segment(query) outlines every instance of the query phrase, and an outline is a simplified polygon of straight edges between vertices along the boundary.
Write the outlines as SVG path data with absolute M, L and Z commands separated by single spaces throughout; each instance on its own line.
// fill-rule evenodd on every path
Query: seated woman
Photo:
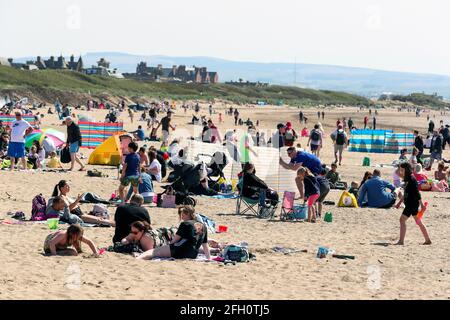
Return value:
M 169 245 L 164 245 L 147 251 L 136 258 L 141 259 L 165 258 L 186 259 L 196 259 L 198 255 L 200 247 L 202 247 L 205 255 L 208 260 L 210 260 L 210 252 L 208 244 L 207 228 L 204 224 L 191 220 L 181 222 L 175 235 L 174 238 Z
M 38 167 L 41 168 L 43 163 L 44 163 L 45 159 L 45 151 L 43 147 L 41 145 L 38 140 L 34 140 L 36 141 L 33 141 L 33 146 L 37 147 L 36 148 L 36 152 L 38 156 Z
M 138 189 L 139 194 L 143 196 L 144 200 L 144 203 L 153 203 L 154 191 L 152 180 L 150 175 L 146 173 L 144 168 L 140 169 L 142 170 L 139 182 Z M 131 185 L 126 199 L 127 202 L 130 199 L 133 193 L 133 189 Z
M 162 178 L 161 165 L 157 158 L 157 154 L 154 150 L 150 150 L 148 153 L 150 166 L 148 166 L 146 170 L 151 176 L 153 181 L 161 182 Z
M 76 199 L 72 198 L 68 195 L 70 191 L 70 187 L 66 180 L 61 180 L 54 188 L 52 197 L 62 196 L 61 197 L 64 201 L 65 205 L 69 210 L 70 213 L 75 215 L 79 217 L 84 223 L 88 223 L 102 225 L 115 226 L 115 222 L 98 217 L 90 215 L 84 214 L 81 209 L 79 205 L 81 198 L 82 200 L 83 194 L 79 195 Z
M 137 244 L 142 251 L 147 251 L 155 248 L 155 243 L 154 239 L 153 234 L 149 233 L 151 232 L 151 225 L 144 221 L 137 221 L 131 224 L 131 232 L 126 238 L 122 239 L 121 243 L 125 245 L 128 244 L 133 243 Z
M 279 197 L 276 191 L 268 187 L 264 181 L 257 177 L 255 173 L 255 169 L 254 165 L 250 163 L 246 163 L 241 174 L 242 180 L 242 196 L 252 199 L 257 200 L 259 199 L 259 190 L 261 189 L 265 191 L 266 195 L 266 199 L 270 200 L 272 206 L 276 206 L 279 200 Z
M 445 167 L 445 163 L 442 161 L 441 160 L 438 164 L 437 172 L 436 170 L 434 174 L 436 180 L 441 181 L 443 181 L 441 180 L 447 181 L 447 175 L 446 170 L 449 169 Z

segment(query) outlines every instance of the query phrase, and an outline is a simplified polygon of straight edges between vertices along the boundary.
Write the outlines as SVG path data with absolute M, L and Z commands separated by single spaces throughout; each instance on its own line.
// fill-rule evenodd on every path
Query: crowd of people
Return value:
M 415 139 L 413 152 L 409 156 L 406 150 L 401 152 L 394 174 L 394 183 L 384 180 L 379 169 L 365 173 L 361 183 L 342 181 L 338 169 L 344 162 L 344 152 L 349 143 L 349 135 L 355 124 L 351 117 L 338 119 L 335 128 L 327 138 L 321 122 L 316 123 L 307 136 L 308 151 L 302 149 L 298 141 L 301 135 L 294 128 L 292 122 L 279 123 L 274 133 L 267 138 L 264 132 L 260 132 L 250 119 L 245 122 L 248 130 L 239 138 L 235 130 L 231 130 L 222 135 L 215 121 L 203 117 L 203 128 L 200 140 L 207 143 L 226 145 L 233 159 L 242 165 L 240 193 L 244 197 L 257 200 L 262 192 L 270 205 L 277 206 L 280 201 L 278 193 L 258 177 L 252 159 L 256 153 L 252 146 L 269 146 L 280 149 L 287 146 L 288 162 L 279 157 L 279 166 L 296 172 L 295 183 L 298 189 L 299 199 L 305 203 L 308 209 L 307 221 L 313 223 L 322 216 L 324 202 L 331 189 L 347 190 L 355 196 L 360 207 L 383 209 L 404 207 L 400 220 L 400 235 L 398 244 L 403 244 L 406 232 L 406 221 L 412 216 L 423 234 L 426 244 L 432 244 L 426 227 L 417 215 L 426 208 L 421 197 L 421 191 L 449 191 L 450 171 L 442 155 L 446 144 L 450 144 L 449 125 L 437 129 L 431 120 L 428 130 L 430 134 L 430 157 L 428 162 L 424 157 L 425 142 L 418 131 L 414 131 Z M 179 207 L 178 212 L 180 223 L 177 228 L 152 229 L 149 212 L 142 206 L 153 202 L 155 194 L 154 183 L 161 183 L 166 175 L 168 159 L 162 156 L 171 145 L 169 139 L 176 126 L 173 122 L 173 107 L 167 103 L 152 105 L 142 113 L 140 120 L 147 121 L 147 129 L 152 131 L 148 137 L 143 126 L 138 124 L 137 130 L 130 132 L 134 139 L 129 144 L 120 174 L 118 193 L 121 203 L 117 208 L 113 220 L 83 212 L 80 206 L 83 194 L 72 198 L 70 184 L 63 179 L 55 186 L 46 210 L 47 216 L 55 216 L 71 226 L 65 231 L 59 231 L 51 234 L 45 239 L 44 252 L 51 254 L 66 254 L 75 255 L 81 251 L 81 243 L 87 244 L 95 255 L 100 254 L 94 242 L 83 235 L 83 225 L 90 224 L 114 227 L 113 250 L 127 250 L 131 247 L 138 248 L 136 257 L 140 259 L 165 258 L 196 258 L 200 252 L 210 259 L 210 247 L 221 247 L 217 242 L 208 238 L 207 226 L 199 221 L 194 208 L 190 206 Z M 46 137 L 40 142 L 35 140 L 28 151 L 25 147 L 25 139 L 35 128 L 22 118 L 22 112 L 15 112 L 16 119 L 8 128 L 0 122 L 0 157 L 10 159 L 10 171 L 16 167 L 40 169 L 45 164 L 47 168 L 62 168 L 57 156 L 58 151 L 52 140 Z M 70 172 L 78 163 L 79 171 L 85 171 L 86 167 L 79 155 L 82 139 L 81 132 L 68 105 L 63 105 L 58 101 L 55 105 L 55 111 L 66 127 L 67 139 L 62 147 L 70 154 Z M 321 161 L 320 157 L 326 138 L 333 143 L 335 161 L 328 167 Z M 124 101 L 115 108 L 111 107 L 106 117 L 106 122 L 116 122 L 125 107 Z M 161 149 L 139 147 L 138 142 L 148 141 L 156 137 L 161 128 Z M 242 121 L 238 109 L 231 108 L 225 114 L 234 118 L 235 127 Z M 431 170 L 436 160 L 439 166 L 431 179 L 422 171 Z M 201 107 L 197 104 L 190 107 L 194 112 L 193 117 L 198 118 Z M 299 120 L 306 125 L 309 118 L 300 110 Z M 133 124 L 135 111 L 130 108 L 128 115 Z M 210 118 L 216 112 L 211 104 L 208 108 Z M 317 111 L 318 120 L 325 118 L 325 112 Z M 362 122 L 365 129 L 369 123 L 367 115 Z M 174 161 L 180 152 L 169 153 Z M 374 115 L 372 129 L 376 129 L 376 119 Z M 224 122 L 219 112 L 218 124 Z M 189 107 L 184 104 L 182 108 L 186 111 Z M 96 105 L 89 101 L 91 108 Z M 163 118 L 157 120 L 162 112 Z

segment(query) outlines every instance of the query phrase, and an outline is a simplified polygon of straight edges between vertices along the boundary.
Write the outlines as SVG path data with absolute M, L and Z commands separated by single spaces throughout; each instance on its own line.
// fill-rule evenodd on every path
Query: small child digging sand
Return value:
M 97 249 L 92 240 L 89 239 L 83 236 L 84 231 L 82 227 L 78 225 L 72 225 L 65 231 L 58 231 L 47 236 L 44 243 L 44 253 L 52 255 L 61 255 L 76 256 L 80 253 L 82 253 L 81 246 L 81 242 L 87 244 L 91 249 L 95 257 L 99 256 Z

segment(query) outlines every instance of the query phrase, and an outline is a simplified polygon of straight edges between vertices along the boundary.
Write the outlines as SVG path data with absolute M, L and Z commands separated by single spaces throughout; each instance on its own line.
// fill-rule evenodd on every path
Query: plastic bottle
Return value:
M 424 205 L 424 209 L 419 211 L 417 215 L 418 218 L 421 219 L 422 219 L 423 216 L 425 211 L 426 211 L 428 206 L 428 202 L 425 202 Z

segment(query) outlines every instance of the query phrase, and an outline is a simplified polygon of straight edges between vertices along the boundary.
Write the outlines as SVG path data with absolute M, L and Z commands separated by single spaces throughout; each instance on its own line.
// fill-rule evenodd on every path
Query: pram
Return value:
M 207 173 L 208 183 L 209 187 L 217 191 L 220 189 L 219 181 L 225 178 L 223 171 L 229 162 L 227 157 L 224 152 L 217 151 L 212 155 L 202 154 L 198 154 L 197 158 L 200 159 L 200 157 L 208 158 L 211 160 L 207 165 Z

